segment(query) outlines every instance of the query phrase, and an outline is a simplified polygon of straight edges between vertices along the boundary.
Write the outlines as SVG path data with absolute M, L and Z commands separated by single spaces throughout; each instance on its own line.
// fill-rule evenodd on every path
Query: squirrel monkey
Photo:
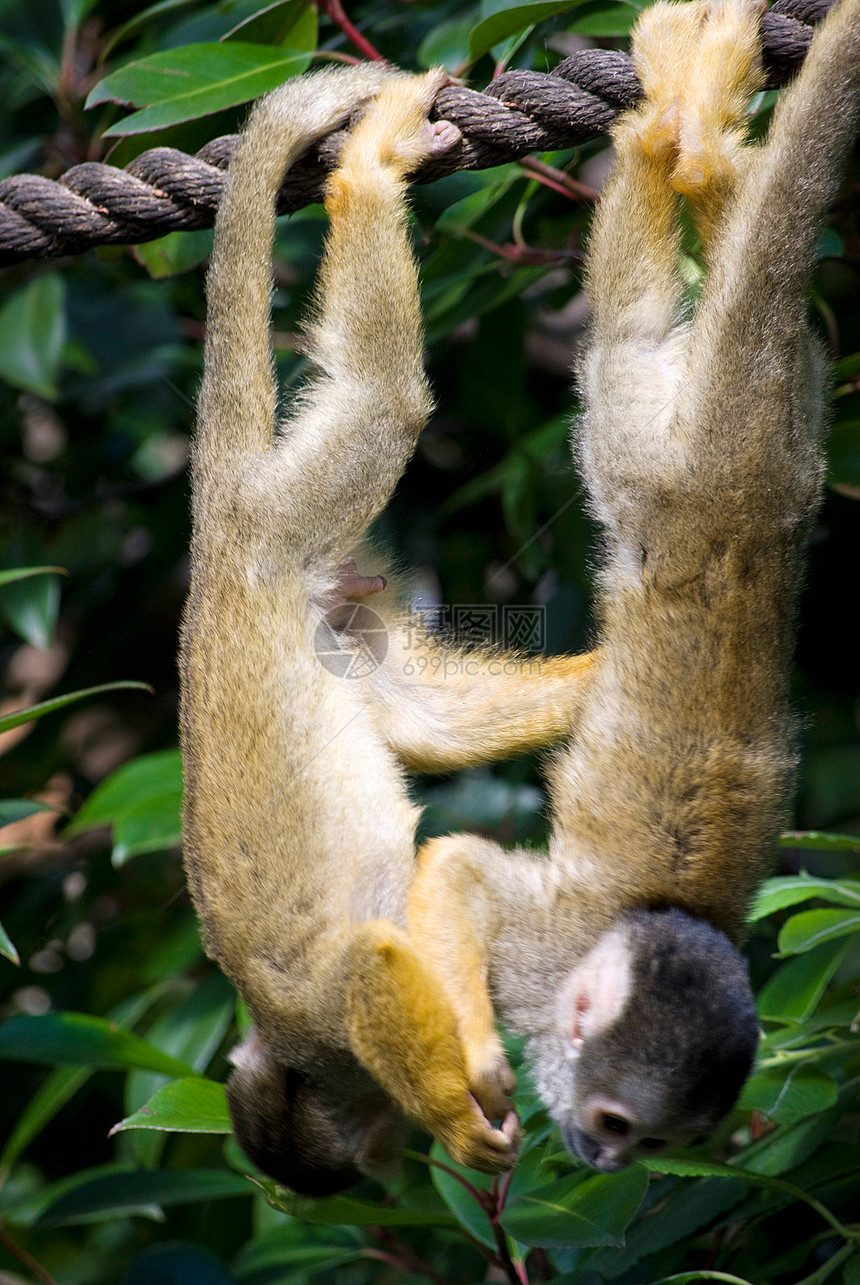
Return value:
M 806 321 L 805 295 L 816 241 L 855 133 L 860 99 L 860 0 L 842 0 L 817 32 L 803 68 L 778 105 L 764 145 L 746 143 L 743 117 L 761 78 L 757 0 L 696 0 L 655 6 L 641 15 L 632 49 L 645 97 L 613 129 L 618 161 L 596 212 L 587 275 L 593 320 L 579 380 L 584 410 L 574 432 L 576 458 L 603 533 L 600 648 L 566 746 L 548 771 L 554 825 L 547 860 L 464 835 L 435 840 L 424 848 L 409 905 L 410 936 L 447 986 L 465 1049 L 469 1080 L 485 1105 L 510 1087 L 491 1005 L 513 1031 L 525 1036 L 539 1091 L 572 1153 L 605 1172 L 708 1131 L 731 1108 L 753 1061 L 757 1042 L 756 1010 L 739 944 L 753 890 L 770 865 L 795 778 L 796 746 L 788 693 L 794 616 L 806 537 L 818 507 L 823 475 L 823 357 Z M 679 274 L 679 196 L 686 198 L 706 255 L 708 274 L 692 318 L 685 311 Z
M 426 116 L 445 75 L 403 76 L 377 64 L 323 72 L 289 82 L 257 105 L 235 155 L 219 213 L 208 285 L 208 327 L 193 471 L 192 581 L 181 640 L 185 862 L 208 952 L 229 974 L 251 1011 L 256 1027 L 234 1055 L 227 1097 L 238 1141 L 260 1168 L 301 1193 L 324 1196 L 386 1166 L 405 1138 L 405 1116 L 422 1123 L 461 1162 L 490 1171 L 511 1167 L 516 1155 L 517 1118 L 496 1088 L 485 1105 L 469 1079 L 452 1005 L 405 933 L 407 893 L 414 873 L 416 809 L 409 800 L 401 764 L 441 769 L 485 760 L 563 735 L 587 681 L 591 658 L 558 658 L 524 681 L 504 671 L 415 682 L 402 674 L 406 640 L 393 608 L 379 598 L 392 645 L 372 679 L 344 678 L 320 661 L 338 646 L 338 604 L 379 590 L 382 579 L 360 576 L 348 559 L 399 480 L 432 405 L 424 376 L 416 270 L 406 230 L 405 175 L 423 159 L 456 143 L 460 131 Z M 346 141 L 325 195 L 330 222 L 308 348 L 317 372 L 280 423 L 268 336 L 275 198 L 287 164 L 374 98 Z M 492 1128 L 487 1112 L 497 1107 L 502 1127 Z M 418 645 L 427 656 L 439 649 L 427 638 Z

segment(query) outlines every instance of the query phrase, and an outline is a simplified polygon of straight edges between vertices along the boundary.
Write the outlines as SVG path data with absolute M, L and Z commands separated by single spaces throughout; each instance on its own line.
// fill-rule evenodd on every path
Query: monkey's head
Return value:
M 728 938 L 710 925 L 676 909 L 631 912 L 618 920 L 574 969 L 562 991 L 560 1003 L 560 1041 L 535 1042 L 534 1054 L 539 1087 L 570 1151 L 596 1169 L 612 1172 L 640 1157 L 685 1144 L 710 1131 L 733 1106 L 754 1061 L 758 1037 L 758 1020 L 745 962 Z
M 380 1175 L 395 1162 L 405 1142 L 406 1124 L 393 1102 L 352 1059 L 338 1058 L 329 1052 L 327 1060 L 309 1070 L 282 1065 L 254 1030 L 229 1055 L 234 1067 L 227 1081 L 227 1098 L 235 1137 L 245 1155 L 266 1174 L 300 1194 L 315 1197 L 329 1196 L 358 1182 L 365 1176 Z

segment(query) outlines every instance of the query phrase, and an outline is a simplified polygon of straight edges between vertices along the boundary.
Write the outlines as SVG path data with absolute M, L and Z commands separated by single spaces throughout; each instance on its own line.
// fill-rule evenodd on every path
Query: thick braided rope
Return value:
M 75 254 L 100 244 L 140 244 L 172 231 L 205 228 L 213 224 L 236 134 L 214 139 L 193 157 L 171 148 L 148 149 L 122 170 L 100 163 L 77 164 L 56 181 L 29 173 L 0 181 L 0 264 L 10 264 L 27 258 Z M 628 54 L 592 49 L 567 58 L 550 73 L 511 70 L 495 79 L 483 93 L 452 85 L 439 94 L 434 115 L 457 123 L 463 135 L 460 145 L 417 175 L 417 181 L 428 181 L 456 171 L 481 169 L 519 159 L 534 152 L 575 146 L 606 130 L 619 111 L 635 102 L 641 92 Z M 762 18 L 762 36 L 769 86 L 783 84 L 802 61 L 811 40 L 813 26 L 827 10 L 832 0 L 778 0 Z M 333 134 L 291 169 L 280 195 L 279 208 L 283 214 L 320 199 L 325 178 L 338 156 L 338 137 Z

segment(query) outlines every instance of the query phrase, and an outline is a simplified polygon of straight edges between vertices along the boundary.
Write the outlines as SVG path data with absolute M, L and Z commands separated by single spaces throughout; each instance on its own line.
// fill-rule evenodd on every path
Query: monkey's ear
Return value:
M 627 934 L 623 928 L 615 927 L 604 934 L 573 971 L 562 993 L 562 1028 L 568 1036 L 572 1053 L 578 1053 L 585 1041 L 610 1026 L 622 1012 L 630 995 L 631 985 L 631 955 Z

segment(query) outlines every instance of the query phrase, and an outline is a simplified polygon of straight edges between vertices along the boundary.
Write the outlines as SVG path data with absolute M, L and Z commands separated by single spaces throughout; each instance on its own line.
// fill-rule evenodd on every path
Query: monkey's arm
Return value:
M 465 1056 L 470 1088 L 489 1119 L 502 1114 L 515 1085 L 497 1030 L 488 984 L 510 890 L 516 889 L 517 906 L 514 915 L 523 946 L 522 926 L 529 921 L 530 894 L 536 873 L 530 860 L 503 851 L 497 844 L 469 835 L 456 835 L 428 841 L 419 852 L 417 873 L 410 892 L 407 916 L 410 938 L 443 983 L 455 1014 Z M 525 975 L 519 960 L 513 970 L 525 989 Z
M 390 747 L 407 768 L 418 771 L 439 772 L 474 766 L 549 744 L 568 734 L 586 697 L 597 654 L 546 657 L 477 651 L 452 647 L 401 628 L 391 631 L 388 655 L 370 680 L 373 697 L 370 711 Z
M 248 978 L 262 1036 L 286 1067 L 294 1064 L 303 1026 L 313 1034 L 332 1028 L 339 1046 L 346 1040 L 348 1047 L 402 1111 L 438 1139 L 459 1163 L 492 1173 L 508 1168 L 515 1162 L 518 1131 L 515 1114 L 506 1101 L 501 1103 L 502 1128 L 492 1128 L 477 1102 L 469 1076 L 454 1009 L 436 974 L 404 931 L 387 920 L 376 919 L 332 929 L 315 937 L 299 972 L 286 983 L 282 972 L 260 956 L 250 962 Z
M 350 949 L 350 981 L 347 994 L 347 1019 L 352 1049 L 377 1080 L 406 1111 L 437 1137 L 454 1158 L 465 1165 L 492 1172 L 509 1167 L 515 1161 L 518 1136 L 517 1119 L 505 1095 L 513 1086 L 512 1078 L 505 1082 L 505 1089 L 490 1102 L 471 1072 L 474 1059 L 464 1052 L 462 1028 L 434 970 L 425 963 L 422 954 L 398 928 L 381 920 L 362 925 Z M 504 1121 L 500 1129 L 488 1129 L 487 1119 L 499 1117 Z M 499 1055 L 506 1071 L 511 1076 L 499 1045 Z

